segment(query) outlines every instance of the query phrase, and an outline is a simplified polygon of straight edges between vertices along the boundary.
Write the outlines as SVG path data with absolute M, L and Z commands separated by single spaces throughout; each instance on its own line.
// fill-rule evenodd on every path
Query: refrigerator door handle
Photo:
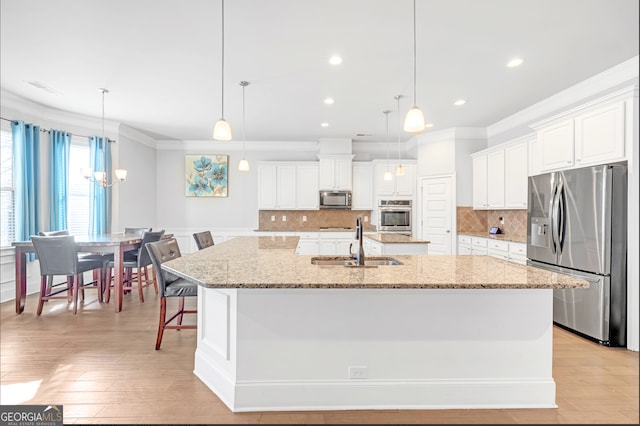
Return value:
M 564 184 L 561 180 L 558 185 L 557 198 L 557 243 L 558 247 L 557 250 L 561 253 L 563 250 L 565 238 L 565 223 L 566 217 L 565 212 L 566 206 L 565 191 Z
M 556 211 L 558 206 L 557 203 L 557 194 L 558 186 L 556 183 L 553 188 L 549 205 L 549 219 L 551 243 L 551 250 L 554 255 L 557 253 L 557 225 L 556 223 L 557 213 Z

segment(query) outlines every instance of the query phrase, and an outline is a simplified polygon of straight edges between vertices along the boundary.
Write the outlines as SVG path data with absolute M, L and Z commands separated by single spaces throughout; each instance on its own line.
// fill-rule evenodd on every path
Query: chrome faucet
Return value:
M 350 244 L 349 250 L 351 258 L 356 260 L 356 265 L 361 266 L 365 265 L 365 256 L 363 246 L 363 236 L 362 219 L 359 215 L 356 220 L 355 238 L 358 242 L 358 249 L 357 253 L 353 254 L 351 250 L 353 243 Z

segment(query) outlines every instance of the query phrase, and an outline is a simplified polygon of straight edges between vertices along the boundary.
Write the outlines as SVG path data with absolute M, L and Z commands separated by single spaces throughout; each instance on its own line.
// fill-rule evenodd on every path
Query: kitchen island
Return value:
M 394 256 L 402 265 L 354 267 L 312 265 L 312 256 L 294 255 L 298 237 L 239 237 L 163 264 L 162 268 L 199 284 L 197 345 L 194 372 L 233 412 L 279 410 L 502 408 L 555 407 L 555 383 L 552 376 L 552 289 L 589 286 L 586 281 L 484 256 Z

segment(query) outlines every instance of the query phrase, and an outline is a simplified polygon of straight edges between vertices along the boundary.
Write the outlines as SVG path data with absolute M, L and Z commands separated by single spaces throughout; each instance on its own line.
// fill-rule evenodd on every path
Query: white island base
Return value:
M 200 287 L 198 301 L 198 338 L 194 372 L 233 412 L 283 410 L 410 409 L 555 408 L 555 383 L 552 375 L 552 289 L 216 289 Z

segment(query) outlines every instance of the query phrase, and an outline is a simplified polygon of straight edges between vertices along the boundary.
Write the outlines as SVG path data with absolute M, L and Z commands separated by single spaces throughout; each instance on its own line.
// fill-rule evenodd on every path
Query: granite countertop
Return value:
M 521 243 L 527 243 L 527 235 L 507 234 L 490 234 L 487 232 L 458 232 L 458 235 L 465 235 L 477 237 L 507 241 Z
M 373 234 L 365 234 L 364 237 L 385 244 L 429 244 L 431 241 L 418 239 L 413 237 L 399 234 L 375 233 Z
M 311 255 L 295 255 L 294 250 L 299 237 L 276 236 L 272 237 L 238 237 L 170 261 L 162 265 L 163 269 L 208 288 L 244 289 L 253 288 L 334 288 L 453 289 L 546 289 L 580 287 L 585 288 L 589 286 L 587 281 L 529 266 L 522 265 L 486 256 L 463 256 L 393 255 L 403 265 L 363 267 L 325 266 L 311 265 Z

